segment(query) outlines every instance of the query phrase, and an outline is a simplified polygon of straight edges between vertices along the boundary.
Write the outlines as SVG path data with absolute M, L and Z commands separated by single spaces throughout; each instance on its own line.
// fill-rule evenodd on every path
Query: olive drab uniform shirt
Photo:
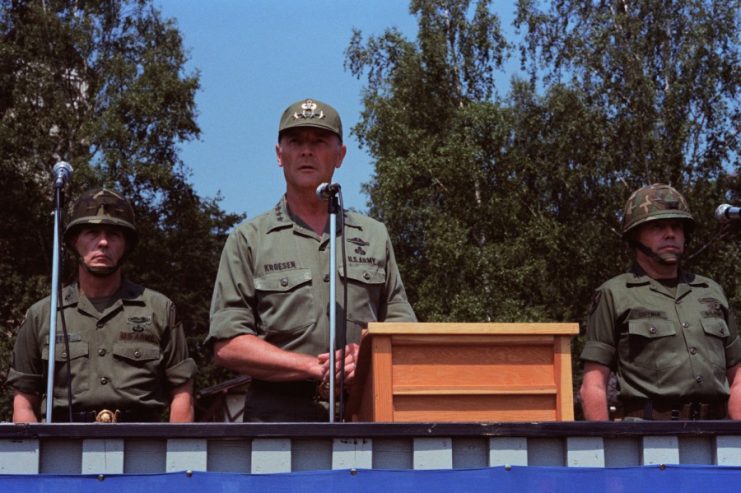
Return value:
M 272 210 L 239 225 L 230 235 L 223 250 L 212 299 L 209 341 L 232 338 L 244 334 L 255 335 L 280 348 L 306 354 L 316 355 L 328 352 L 329 330 L 329 234 L 319 235 L 291 218 L 284 197 Z M 363 215 L 344 211 L 345 232 L 338 231 L 337 265 L 341 278 L 348 280 L 347 343 L 359 342 L 361 329 L 370 321 L 417 321 L 407 300 L 387 231 L 383 224 Z M 347 276 L 342 265 L 341 241 L 345 242 L 347 258 Z M 343 282 L 337 281 L 337 300 L 343 300 Z
M 65 287 L 62 294 L 65 321 L 69 340 L 69 358 L 71 366 L 73 407 L 74 411 L 98 410 L 102 409 L 161 412 L 169 405 L 171 389 L 188 381 L 196 374 L 196 363 L 189 357 L 183 330 L 176 320 L 174 304 L 164 295 L 124 280 L 115 302 L 101 313 L 93 305 L 75 284 Z M 24 393 L 39 395 L 45 392 L 48 363 L 50 299 L 46 298 L 35 304 L 29 309 L 18 333 L 8 380 L 9 385 Z M 63 338 L 61 316 L 57 316 L 57 327 L 54 399 L 54 409 L 67 409 L 67 356 Z
M 738 335 L 734 316 L 722 288 L 710 279 L 681 271 L 675 291 L 646 275 L 638 266 L 632 272 L 620 275 L 608 281 L 595 291 L 587 328 L 587 341 L 580 359 L 606 365 L 617 372 L 621 399 L 655 399 L 698 400 L 728 397 L 730 391 L 725 371 L 741 361 L 741 340 Z

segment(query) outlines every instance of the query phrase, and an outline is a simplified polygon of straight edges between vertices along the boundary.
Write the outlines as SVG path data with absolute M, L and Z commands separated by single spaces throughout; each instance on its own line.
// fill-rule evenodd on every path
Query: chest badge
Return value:
M 151 326 L 151 317 L 128 317 L 127 323 L 133 332 L 143 332 L 146 328 Z
M 354 237 L 356 238 L 351 238 L 347 240 L 350 243 L 357 245 L 359 247 L 368 246 L 371 244 L 358 237 Z

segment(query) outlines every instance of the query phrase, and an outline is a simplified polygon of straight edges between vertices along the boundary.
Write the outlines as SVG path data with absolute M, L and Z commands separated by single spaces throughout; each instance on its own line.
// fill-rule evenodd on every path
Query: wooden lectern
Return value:
M 573 421 L 573 400 L 570 339 L 580 331 L 577 323 L 370 323 L 366 334 L 361 343 L 359 363 L 347 408 L 347 415 L 354 421 L 393 422 Z

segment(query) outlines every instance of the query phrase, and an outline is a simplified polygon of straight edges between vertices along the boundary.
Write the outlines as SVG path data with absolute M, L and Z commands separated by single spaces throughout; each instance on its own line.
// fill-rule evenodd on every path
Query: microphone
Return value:
M 53 168 L 54 184 L 56 188 L 63 188 L 67 182 L 73 170 L 72 166 L 68 163 L 63 161 L 58 161 Z
M 738 220 L 741 216 L 741 207 L 736 206 L 732 206 L 728 204 L 723 204 L 717 207 L 715 214 L 715 219 L 721 223 L 726 223 L 731 221 Z
M 340 193 L 341 187 L 338 183 L 321 183 L 316 190 L 316 194 L 319 199 L 327 199 L 331 198 Z

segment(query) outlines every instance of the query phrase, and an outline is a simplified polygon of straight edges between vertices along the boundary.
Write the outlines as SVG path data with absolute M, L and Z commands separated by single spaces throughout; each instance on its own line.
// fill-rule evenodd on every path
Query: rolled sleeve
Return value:
M 612 366 L 614 362 L 616 352 L 615 348 L 606 344 L 596 341 L 587 341 L 580 356 L 582 360 L 599 363 L 605 366 Z
M 730 368 L 741 362 L 741 338 L 737 335 L 734 339 L 725 349 L 726 363 L 726 367 Z
M 168 342 L 164 349 L 165 373 L 169 386 L 175 387 L 184 383 L 195 376 L 197 372 L 197 367 L 194 360 L 189 357 L 187 343 L 182 325 L 177 320 L 175 305 L 170 301 L 168 309 L 168 325 L 170 333 Z
M 211 304 L 209 333 L 205 342 L 212 343 L 216 340 L 228 339 L 245 334 L 256 334 L 255 326 L 256 322 L 253 305 L 255 293 L 251 254 L 248 241 L 238 228 L 230 234 L 222 252 Z
M 729 339 L 731 342 L 725 347 L 726 367 L 730 368 L 741 362 L 741 336 L 739 336 L 736 318 L 732 308 L 729 307 L 727 322 L 729 329 Z
M 590 309 L 590 314 L 587 326 L 585 346 L 580 356 L 581 360 L 595 362 L 609 367 L 614 368 L 616 360 L 616 349 L 614 311 L 612 296 L 609 290 L 601 288 L 595 291 Z
M 172 366 L 167 368 L 165 372 L 169 386 L 173 388 L 183 384 L 194 377 L 197 372 L 197 366 L 195 362 L 192 358 L 188 358 Z
M 8 385 L 19 391 L 30 394 L 40 394 L 44 388 L 43 376 L 44 370 L 44 362 L 41 357 L 37 331 L 38 327 L 37 321 L 30 309 L 19 328 L 13 351 L 11 365 L 7 381 Z
M 39 390 L 43 387 L 42 374 L 34 374 L 24 373 L 12 368 L 10 368 L 7 380 L 8 385 L 21 392 L 28 394 L 38 395 L 42 392 Z

